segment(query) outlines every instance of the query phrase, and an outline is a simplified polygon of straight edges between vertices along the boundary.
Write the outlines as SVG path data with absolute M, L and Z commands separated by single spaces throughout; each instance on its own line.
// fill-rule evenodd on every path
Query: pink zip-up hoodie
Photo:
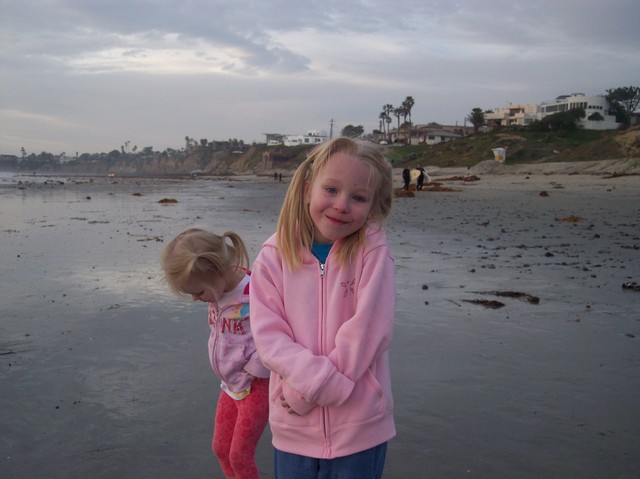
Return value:
M 239 399 L 250 388 L 253 377 L 264 378 L 269 377 L 269 372 L 260 360 L 252 335 L 249 310 L 250 277 L 248 273 L 233 290 L 223 295 L 218 304 L 208 303 L 208 320 L 210 328 L 210 335 L 208 343 L 210 363 L 213 370 L 222 382 L 222 389 L 232 396 Z
M 310 252 L 305 252 L 302 266 L 292 271 L 284 263 L 277 248 L 275 234 L 265 242 L 253 265 L 250 300 L 254 339 L 263 363 L 271 370 L 270 389 L 270 424 L 274 446 L 279 450 L 309 457 L 330 459 L 363 451 L 387 441 L 395 436 L 395 431 L 388 351 L 392 337 L 395 309 L 394 263 L 381 226 L 369 227 L 366 243 L 346 267 L 340 267 L 335 256 L 335 244 L 323 266 Z M 297 414 L 290 414 L 281 404 L 281 394 Z

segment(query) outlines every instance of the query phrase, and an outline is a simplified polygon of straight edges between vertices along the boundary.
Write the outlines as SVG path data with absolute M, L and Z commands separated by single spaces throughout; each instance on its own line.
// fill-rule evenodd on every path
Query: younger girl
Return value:
M 222 236 L 197 228 L 191 228 L 181 233 L 164 248 L 162 255 L 162 264 L 169 287 L 177 294 L 190 295 L 194 301 L 208 302 L 208 319 L 211 331 L 208 343 L 210 362 L 215 373 L 222 381 L 216 414 L 212 447 L 226 477 L 253 479 L 260 477 L 255 461 L 255 449 L 268 420 L 268 381 L 269 373 L 260 360 L 252 337 L 249 318 L 249 257 L 244 243 L 236 233 L 226 231 Z
M 318 145 L 296 171 L 285 197 L 275 234 L 265 242 L 254 264 L 250 307 L 256 319 L 253 324 L 254 337 L 263 362 L 271 370 L 270 399 L 270 423 L 275 451 L 275 471 L 277 479 L 336 478 L 381 478 L 387 441 L 395 435 L 388 355 L 392 334 L 395 303 L 394 264 L 381 223 L 390 213 L 392 194 L 392 169 L 374 144 L 356 142 L 344 137 Z

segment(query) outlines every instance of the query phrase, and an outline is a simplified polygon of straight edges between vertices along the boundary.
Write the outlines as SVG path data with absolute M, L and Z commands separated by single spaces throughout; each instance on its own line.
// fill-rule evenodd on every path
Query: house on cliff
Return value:
M 510 103 L 506 106 L 485 111 L 485 119 L 489 128 L 500 126 L 527 126 L 532 122 L 553 114 L 577 108 L 583 108 L 585 112 L 585 117 L 577 122 L 578 128 L 597 130 L 607 130 L 616 129 L 621 125 L 616 122 L 615 115 L 610 114 L 610 106 L 604 95 L 588 96 L 582 93 L 573 93 L 569 95 L 560 95 L 553 101 L 540 104 L 514 104 Z

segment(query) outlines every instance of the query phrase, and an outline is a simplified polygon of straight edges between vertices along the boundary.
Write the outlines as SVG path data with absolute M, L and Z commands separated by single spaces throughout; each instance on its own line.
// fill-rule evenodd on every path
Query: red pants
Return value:
M 269 379 L 263 379 L 255 378 L 251 386 L 251 393 L 245 398 L 241 400 L 234 400 L 226 392 L 221 391 L 217 406 L 212 444 L 212 449 L 220 463 L 225 476 L 240 479 L 259 479 L 259 473 L 255 461 L 255 453 L 258 442 L 268 421 L 268 414 L 269 406 L 268 401 Z

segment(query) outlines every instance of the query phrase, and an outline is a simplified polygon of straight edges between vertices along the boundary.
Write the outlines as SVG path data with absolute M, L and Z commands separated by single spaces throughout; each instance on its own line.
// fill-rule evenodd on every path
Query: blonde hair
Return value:
M 320 171 L 326 164 L 330 157 L 338 153 L 344 153 L 365 161 L 370 167 L 370 186 L 373 194 L 370 215 L 365 224 L 361 229 L 340 241 L 337 252 L 339 264 L 345 265 L 358 248 L 364 244 L 366 228 L 370 223 L 382 223 L 390 213 L 393 193 L 392 186 L 392 168 L 377 145 L 367 142 L 363 142 L 344 137 L 340 137 L 316 146 L 296 170 L 285 196 L 277 224 L 277 242 L 281 255 L 291 270 L 302 265 L 303 250 L 311 250 L 314 233 L 314 227 L 305 198 L 306 188 L 310 188 Z
M 198 228 L 189 228 L 179 234 L 163 248 L 161 259 L 162 267 L 165 274 L 164 278 L 171 290 L 178 295 L 183 295 L 185 286 L 194 275 L 201 275 L 205 273 L 224 274 L 230 269 L 249 268 L 249 256 L 245 245 L 239 235 L 231 231 L 226 232 L 221 236 L 206 230 Z M 230 239 L 230 245 L 226 240 Z

